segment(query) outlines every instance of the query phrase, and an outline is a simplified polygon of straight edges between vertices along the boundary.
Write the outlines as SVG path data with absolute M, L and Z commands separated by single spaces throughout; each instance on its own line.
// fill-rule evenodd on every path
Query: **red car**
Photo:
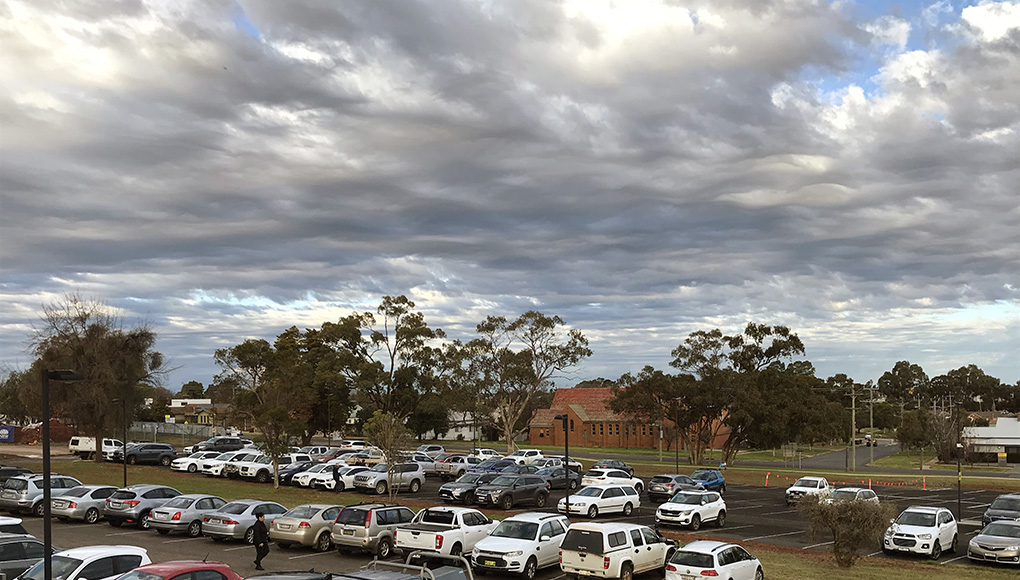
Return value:
M 144 565 L 118 577 L 117 580 L 189 580 L 196 578 L 203 580 L 244 580 L 243 577 L 234 572 L 227 564 L 221 562 L 180 560 Z

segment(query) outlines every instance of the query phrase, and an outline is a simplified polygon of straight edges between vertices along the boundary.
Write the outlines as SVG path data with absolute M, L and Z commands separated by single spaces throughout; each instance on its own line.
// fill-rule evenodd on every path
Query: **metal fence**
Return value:
M 181 447 L 219 435 L 225 434 L 225 429 L 221 427 L 218 428 L 206 425 L 183 424 L 159 422 L 133 422 L 129 430 L 127 437 L 129 441 L 157 441 L 174 444 L 176 446 Z

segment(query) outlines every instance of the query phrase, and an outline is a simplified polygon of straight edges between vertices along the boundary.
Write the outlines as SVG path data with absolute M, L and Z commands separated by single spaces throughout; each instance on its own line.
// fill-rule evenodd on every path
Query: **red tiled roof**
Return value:
M 606 386 L 597 388 L 567 388 L 557 389 L 549 409 L 539 409 L 531 423 L 536 426 L 552 425 L 554 415 L 565 413 L 568 406 L 572 408 L 578 415 L 586 415 L 586 421 L 623 421 L 632 420 L 632 417 L 612 411 L 609 406 L 613 398 L 612 390 Z M 580 408 L 584 413 L 578 412 Z

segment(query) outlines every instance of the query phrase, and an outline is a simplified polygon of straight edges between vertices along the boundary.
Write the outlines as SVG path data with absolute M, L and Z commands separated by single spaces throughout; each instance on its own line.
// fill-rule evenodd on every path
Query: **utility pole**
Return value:
M 869 390 L 869 416 L 870 422 L 869 428 L 871 435 L 871 440 L 868 442 L 870 455 L 869 464 L 873 464 L 874 460 L 874 448 L 876 444 L 876 440 L 874 426 L 873 408 L 874 402 L 874 393 L 875 385 L 869 380 L 866 385 Z
M 856 425 L 856 403 L 857 393 L 856 388 L 851 388 L 852 412 L 852 428 L 850 440 L 851 446 L 851 471 L 856 473 L 856 434 L 857 430 Z

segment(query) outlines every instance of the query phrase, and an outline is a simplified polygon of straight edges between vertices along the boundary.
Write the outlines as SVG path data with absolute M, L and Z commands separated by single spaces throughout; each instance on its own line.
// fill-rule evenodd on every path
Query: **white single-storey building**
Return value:
M 964 427 L 962 435 L 964 444 L 969 452 L 980 453 L 995 453 L 1000 464 L 1020 462 L 1020 422 L 1017 417 L 998 417 L 994 424 L 987 427 Z

